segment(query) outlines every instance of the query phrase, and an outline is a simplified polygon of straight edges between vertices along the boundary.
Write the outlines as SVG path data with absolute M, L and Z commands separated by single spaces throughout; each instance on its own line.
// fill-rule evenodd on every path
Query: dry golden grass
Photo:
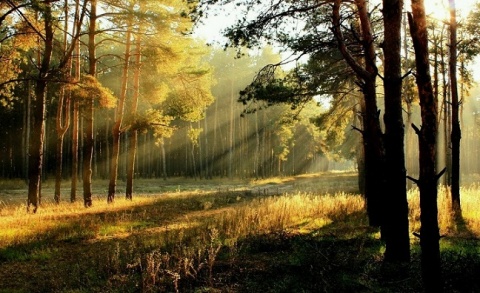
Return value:
M 461 195 L 462 215 L 465 226 L 458 228 L 458 224 L 454 222 L 451 210 L 451 197 L 450 190 L 444 186 L 440 186 L 438 189 L 438 199 L 437 203 L 438 207 L 438 221 L 441 235 L 451 237 L 458 237 L 462 238 L 469 237 L 480 237 L 480 199 L 478 195 L 480 192 L 480 186 L 474 184 L 467 187 L 461 187 L 460 193 Z M 420 209 L 419 190 L 415 188 L 410 190 L 408 193 L 410 226 L 411 231 L 420 231 Z
M 158 288 L 164 285 L 173 290 L 182 287 L 181 281 L 201 279 L 200 275 L 210 286 L 213 280 L 212 270 L 221 247 L 227 247 L 231 254 L 237 249 L 238 244 L 261 235 L 295 235 L 308 237 L 325 236 L 346 240 L 345 249 L 352 243 L 358 243 L 362 248 L 365 241 L 361 239 L 367 225 L 363 198 L 356 194 L 341 191 L 328 193 L 331 189 L 340 187 L 349 190 L 352 182 L 347 184 L 335 181 L 337 174 L 328 178 L 309 175 L 292 178 L 278 178 L 269 180 L 231 184 L 228 180 L 226 186 L 217 185 L 219 181 L 202 189 L 198 181 L 189 186 L 174 182 L 168 192 L 137 195 L 132 202 L 119 196 L 114 204 L 107 204 L 105 198 L 96 198 L 93 207 L 85 209 L 80 201 L 73 204 L 64 202 L 59 205 L 45 202 L 36 214 L 27 214 L 25 205 L 3 205 L 0 210 L 0 260 L 8 260 L 4 264 L 0 263 L 0 278 L 7 278 L 17 270 L 27 270 L 27 264 L 39 260 L 44 262 L 43 276 L 38 278 L 48 279 L 50 273 L 56 276 L 60 265 L 65 274 L 72 268 L 92 270 L 89 279 L 79 279 L 71 281 L 70 288 L 78 286 L 95 287 L 105 283 L 105 278 L 125 279 L 124 286 L 139 281 L 130 275 L 132 268 L 140 272 L 144 288 Z M 480 187 L 473 185 L 461 189 L 464 227 L 460 227 L 452 221 L 448 191 L 442 186 L 439 190 L 439 221 L 441 233 L 449 238 L 478 238 L 480 234 L 480 202 L 477 198 Z M 418 231 L 420 227 L 419 197 L 417 189 L 408 192 L 410 211 L 410 231 Z M 377 245 L 368 244 L 381 256 L 379 241 L 372 239 Z M 17 288 L 23 281 L 15 280 L 7 288 Z M 63 286 L 59 280 L 43 286 Z M 85 255 L 94 260 L 75 258 L 71 255 Z M 379 234 L 369 229 L 369 237 L 378 238 Z M 25 288 L 35 288 L 37 280 Z M 276 186 L 268 192 L 262 192 L 272 185 Z M 414 243 L 418 240 L 412 235 L 411 239 Z M 279 190 L 283 194 L 271 195 Z M 343 179 L 348 175 L 338 174 Z
M 166 193 L 159 196 L 152 195 L 136 196 L 132 202 L 119 197 L 114 204 L 107 204 L 103 198 L 96 201 L 93 207 L 85 209 L 81 202 L 56 204 L 52 203 L 44 203 L 35 215 L 27 213 L 25 205 L 5 206 L 0 210 L 0 247 L 28 242 L 32 238 L 38 238 L 52 230 L 72 221 L 80 223 L 79 228 L 94 229 L 92 237 L 99 237 L 119 235 L 128 235 L 135 228 L 142 228 L 142 221 L 151 216 L 145 211 L 143 216 L 137 212 L 133 220 L 132 209 L 142 209 L 143 206 L 154 205 L 162 206 L 167 201 L 185 200 L 186 206 L 169 210 L 163 209 L 165 219 L 178 219 L 168 221 L 168 225 L 182 227 L 199 226 L 199 221 L 210 227 L 215 227 L 227 238 L 243 237 L 252 233 L 268 233 L 274 231 L 294 230 L 298 232 L 310 232 L 332 222 L 335 218 L 362 211 L 364 207 L 364 199 L 357 195 L 344 193 L 328 194 L 324 195 L 306 192 L 287 193 L 281 196 L 253 196 L 247 192 L 232 195 L 234 199 L 222 204 L 223 208 L 218 207 L 219 198 L 214 191 L 188 191 Z M 480 202 L 478 198 L 479 186 L 474 185 L 461 188 L 462 212 L 470 236 L 480 237 Z M 440 186 L 438 199 L 440 231 L 442 235 L 466 237 L 465 231 L 458 231 L 451 218 L 449 190 Z M 413 189 L 408 192 L 410 215 L 410 231 L 419 231 L 420 227 L 419 195 L 417 189 Z M 260 184 L 270 184 L 274 182 L 281 184 L 295 180 L 291 178 L 277 178 L 255 183 Z M 192 210 L 183 217 L 178 218 L 175 213 L 183 211 L 181 209 Z M 155 229 L 150 223 L 144 228 Z M 195 203 L 193 207 L 188 207 L 190 201 Z M 309 185 L 309 189 L 317 187 Z M 83 218 L 87 223 L 81 223 Z M 157 223 L 161 226 L 165 223 Z

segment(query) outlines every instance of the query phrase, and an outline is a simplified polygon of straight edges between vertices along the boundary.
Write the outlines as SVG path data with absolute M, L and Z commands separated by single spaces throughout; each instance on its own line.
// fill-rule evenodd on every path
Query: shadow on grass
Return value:
M 157 265 L 171 269 L 186 270 L 171 261 L 174 256 L 188 255 L 184 252 L 200 243 L 210 243 L 213 239 L 198 239 L 208 234 L 209 224 L 222 215 L 222 210 L 252 201 L 256 196 L 244 191 L 200 195 L 186 195 L 181 198 L 160 198 L 153 203 L 111 211 L 59 218 L 61 226 L 38 235 L 26 243 L 0 249 L 0 292 L 176 292 L 206 292 L 216 290 L 220 292 L 422 292 L 418 256 L 414 253 L 409 276 L 396 279 L 385 278 L 382 268 L 383 245 L 379 240 L 378 230 L 368 227 L 365 212 L 338 215 L 334 214 L 328 215 L 332 222 L 308 233 L 302 233 L 281 231 L 245 237 L 228 246 L 223 246 L 212 263 L 212 277 L 208 271 L 207 266 L 209 254 L 199 252 L 196 261 L 179 263 L 187 266 L 191 276 L 187 274 L 177 281 L 164 269 L 164 275 L 149 276 L 149 266 L 156 263 L 146 262 L 145 257 L 155 251 L 163 251 Z M 452 252 L 442 254 L 447 290 L 454 292 L 480 292 L 480 283 L 476 275 L 480 270 L 480 255 Z M 159 277 L 153 286 L 146 286 L 145 279 Z M 107 232 L 103 227 L 121 227 Z M 301 230 L 301 226 L 293 227 L 292 231 Z
M 227 209 L 250 202 L 263 195 L 244 190 L 201 194 L 185 194 L 178 197 L 160 196 L 152 203 L 106 211 L 91 212 L 79 215 L 54 216 L 59 224 L 55 227 L 34 235 L 27 240 L 0 249 L 0 292 L 61 292 L 80 288 L 88 293 L 100 288 L 115 288 L 114 292 L 138 292 L 142 276 L 135 272 L 129 272 L 126 268 L 137 259 L 155 250 L 172 251 L 193 247 L 207 239 L 198 239 L 198 235 L 208 235 L 208 222 Z M 118 275 L 123 276 L 121 281 L 116 279 Z
M 367 226 L 364 212 L 355 212 L 307 234 L 291 234 L 283 232 L 254 236 L 245 239 L 238 243 L 239 252 L 235 259 L 218 266 L 220 279 L 229 279 L 226 283 L 237 284 L 238 292 L 374 292 L 378 287 L 378 281 L 373 278 L 371 273 L 378 274 L 381 264 L 382 245 L 378 238 L 377 230 Z

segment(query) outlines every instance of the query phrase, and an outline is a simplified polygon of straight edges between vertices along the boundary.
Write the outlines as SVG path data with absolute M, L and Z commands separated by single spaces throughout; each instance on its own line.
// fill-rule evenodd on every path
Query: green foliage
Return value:
M 200 135 L 203 131 L 203 129 L 201 128 L 195 128 L 191 126 L 188 131 L 187 134 L 187 135 L 191 142 L 194 146 L 198 146 L 199 142 L 199 139 Z
M 72 92 L 72 96 L 80 101 L 80 103 L 84 103 L 89 100 L 94 99 L 98 107 L 107 108 L 112 108 L 116 106 L 117 98 L 113 94 L 111 90 L 105 87 L 94 77 L 90 75 L 84 75 L 79 83 L 68 84 L 70 85 L 66 88 Z

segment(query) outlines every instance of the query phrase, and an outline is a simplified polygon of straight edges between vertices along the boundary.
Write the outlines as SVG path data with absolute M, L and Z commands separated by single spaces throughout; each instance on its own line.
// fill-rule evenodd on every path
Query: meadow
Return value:
M 24 202 L 26 197 L 25 182 L 0 181 L 0 292 L 421 292 L 419 239 L 412 234 L 420 229 L 418 190 L 413 188 L 409 193 L 412 260 L 406 271 L 382 265 L 382 256 L 384 249 L 378 229 L 369 227 L 364 208 L 364 199 L 356 193 L 356 173 L 325 173 L 262 180 L 219 179 L 201 180 L 174 178 L 167 180 L 137 180 L 134 201 L 127 201 L 120 191 L 114 204 L 106 204 L 106 182 L 94 181 L 94 206 L 86 210 L 82 204 L 80 191 L 78 202 L 70 204 L 65 197 L 60 205 L 52 203 L 53 183 L 48 181 L 43 184 L 43 205 L 36 214 L 27 214 Z M 442 267 L 446 292 L 480 292 L 480 202 L 478 198 L 480 187 L 474 183 L 462 188 L 463 221 L 453 221 L 449 211 L 448 189 L 439 187 L 439 222 L 441 230 Z M 62 193 L 68 195 L 68 181 Z

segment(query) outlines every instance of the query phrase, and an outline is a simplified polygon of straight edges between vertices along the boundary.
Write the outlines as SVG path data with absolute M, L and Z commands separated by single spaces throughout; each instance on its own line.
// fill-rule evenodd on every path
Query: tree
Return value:
M 452 209 L 454 213 L 459 215 L 461 214 L 460 193 L 460 147 L 461 133 L 459 117 L 459 111 L 460 105 L 459 100 L 457 80 L 457 25 L 455 4 L 455 0 L 449 0 L 450 12 L 450 32 L 449 73 L 451 93 L 452 121 L 451 141 L 452 151 L 452 184 L 451 188 L 452 196 Z
M 62 176 L 63 154 L 64 137 L 70 125 L 70 118 L 71 92 L 67 90 L 65 86 L 61 86 L 57 108 L 56 122 L 57 140 L 56 163 L 56 172 L 54 198 L 56 203 L 60 203 L 61 194 L 60 189 Z M 78 38 L 85 13 L 85 4 L 80 12 L 79 7 L 79 3 L 77 0 L 75 7 L 75 12 L 72 32 L 69 32 L 69 10 L 68 1 L 66 0 L 64 4 L 64 21 L 63 50 L 63 54 L 71 54 L 65 58 L 67 58 L 67 63 L 65 67 L 64 78 L 67 83 L 71 81 L 71 73 L 73 64 L 72 57 L 73 50 L 66 51 L 70 48 L 68 47 L 78 48 Z M 68 45 L 68 35 L 76 36 L 72 44 Z M 75 74 L 79 74 L 79 70 L 77 70 Z
M 135 160 L 137 149 L 138 129 L 134 128 L 130 128 L 129 133 L 130 133 L 129 137 L 128 156 L 127 175 L 126 192 L 126 198 L 131 200 L 133 195 L 133 184 L 135 164 Z M 130 115 L 135 117 L 137 113 L 138 103 L 140 92 L 140 84 L 141 62 L 141 55 L 142 57 L 141 48 L 141 35 L 137 33 L 135 44 L 135 57 L 133 89 L 133 95 L 130 108 Z
M 32 130 L 30 134 L 28 179 L 29 179 L 28 190 L 27 211 L 33 206 L 33 212 L 36 212 L 40 204 L 40 197 L 41 179 L 43 159 L 45 119 L 46 94 L 46 90 L 49 78 L 50 64 L 52 57 L 54 33 L 53 29 L 54 17 L 52 11 L 52 1 L 47 1 L 38 9 L 43 21 L 43 29 L 45 34 L 41 36 L 43 40 L 43 52 L 37 77 L 35 83 L 35 99 L 32 112 L 33 117 L 32 126 Z
M 367 6 L 367 1 L 357 0 L 350 4 L 338 0 L 333 2 L 333 9 L 324 2 L 280 2 L 264 7 L 256 6 L 255 1 L 246 1 L 238 4 L 245 7 L 246 12 L 256 16 L 249 16 L 226 30 L 225 34 L 230 40 L 230 45 L 237 47 L 245 46 L 250 47 L 266 42 L 274 42 L 291 49 L 299 56 L 307 54 L 317 54 L 323 50 L 332 48 L 332 44 L 336 44 L 344 61 L 355 75 L 364 97 L 363 129 L 359 129 L 362 133 L 364 141 L 365 167 L 365 192 L 370 223 L 375 226 L 384 225 L 384 214 L 389 214 L 390 210 L 384 208 L 383 196 L 386 194 L 385 149 L 379 118 L 379 110 L 377 105 L 376 82 L 378 71 L 376 64 L 377 59 L 372 24 Z M 391 253 L 385 253 L 408 261 L 409 253 L 408 218 L 405 188 L 401 188 L 395 202 L 402 204 L 399 212 L 394 214 L 402 218 L 388 222 L 403 231 L 388 234 L 402 237 L 401 245 L 392 244 L 395 237 L 387 238 L 387 247 Z M 257 95 L 266 93 L 271 99 L 263 97 L 264 101 L 284 103 L 289 100 L 299 106 L 313 97 L 313 91 L 306 95 L 300 95 L 294 90 L 289 90 L 287 85 L 274 79 L 270 79 L 271 83 L 264 86 L 254 81 L 252 92 Z M 393 132 L 398 130 L 398 115 L 401 122 L 401 105 L 396 100 L 399 84 L 401 89 L 401 81 L 398 77 L 399 64 L 394 64 L 394 70 L 389 72 L 392 82 L 389 90 L 393 97 L 390 106 L 395 108 L 388 112 L 387 120 L 391 129 L 388 133 L 390 142 L 403 141 L 403 131 L 397 135 Z M 391 176 L 402 176 L 398 179 L 394 178 L 396 186 L 406 179 L 403 155 L 395 162 L 396 174 Z M 299 18 L 304 22 L 303 31 L 297 33 L 291 29 L 293 23 L 297 23 Z M 401 16 L 401 4 L 399 9 L 395 7 L 390 23 L 397 23 Z M 298 79 L 320 88 L 319 83 L 308 82 L 315 79 L 314 75 L 309 77 L 302 76 Z M 404 148 L 395 146 L 390 148 L 389 154 L 393 157 Z M 392 53 L 393 58 L 399 59 L 399 49 Z M 348 36 L 344 35 L 343 30 L 350 32 L 352 28 L 356 31 Z M 345 15 L 355 15 L 355 20 L 346 18 Z M 217 3 L 223 1 L 205 1 L 206 4 Z M 394 36 L 394 42 L 399 35 L 399 31 Z M 296 94 L 298 99 L 292 99 Z M 275 94 L 268 95 L 269 91 Z M 271 70 L 265 67 L 265 71 Z M 314 74 L 320 74 L 319 70 Z M 360 39 L 359 43 L 354 41 Z
M 133 16 L 130 12 L 127 20 L 125 38 L 125 50 L 123 64 L 121 83 L 121 90 L 119 95 L 118 104 L 115 111 L 115 120 L 112 129 L 112 156 L 110 162 L 110 177 L 107 200 L 108 204 L 114 201 L 116 190 L 116 182 L 118 174 L 118 167 L 120 148 L 120 135 L 122 131 L 122 122 L 124 117 L 125 105 L 127 96 L 128 76 L 131 52 L 131 38 L 133 27 Z M 130 5 L 129 9 L 133 9 L 133 1 Z
M 95 97 L 91 96 L 86 100 L 84 107 L 84 111 L 83 150 L 83 191 L 84 207 L 92 207 L 92 192 L 91 188 L 92 180 L 92 163 L 94 139 L 94 105 Z M 97 33 L 96 29 L 97 15 L 97 0 L 84 0 L 86 1 L 90 1 L 89 22 L 88 31 L 88 73 L 91 77 L 95 77 L 97 72 L 96 46 L 95 39 Z
M 382 197 L 385 191 L 385 153 L 379 119 L 379 112 L 376 100 L 376 79 L 378 72 L 375 61 L 376 57 L 374 45 L 373 34 L 365 0 L 359 0 L 355 1 L 359 16 L 362 38 L 363 62 L 360 64 L 352 55 L 346 46 L 341 27 L 340 9 L 341 1 L 337 0 L 334 2 L 332 15 L 333 23 L 333 32 L 338 43 L 339 49 L 345 60 L 357 76 L 364 97 L 365 109 L 363 120 L 363 128 L 362 132 L 364 144 L 365 158 L 365 195 L 367 202 L 367 209 L 371 226 L 382 226 Z
M 402 83 L 400 50 L 401 52 L 401 33 L 403 1 L 393 0 L 383 0 L 384 38 L 383 49 L 384 59 L 384 73 L 385 113 L 384 117 L 385 127 L 385 137 L 386 169 L 386 181 L 389 188 L 389 196 L 384 200 L 386 212 L 385 217 L 384 231 L 387 247 L 385 257 L 387 261 L 410 261 L 410 247 L 408 213 L 408 205 L 406 193 L 406 178 L 404 144 L 404 128 L 402 112 Z
M 416 71 L 416 79 L 420 102 L 422 125 L 420 129 L 416 126 L 412 124 L 419 138 L 420 162 L 420 176 L 418 180 L 411 178 L 418 184 L 420 191 L 421 226 L 420 233 L 421 259 L 422 275 L 426 292 L 441 292 L 443 289 L 440 265 L 439 231 L 438 222 L 437 191 L 437 182 L 443 171 L 438 174 L 436 172 L 436 151 L 437 121 L 437 101 L 434 97 L 430 73 L 430 66 L 428 48 L 428 37 L 424 3 L 423 0 L 412 0 L 412 11 L 409 15 L 410 33 L 412 38 L 415 51 Z

